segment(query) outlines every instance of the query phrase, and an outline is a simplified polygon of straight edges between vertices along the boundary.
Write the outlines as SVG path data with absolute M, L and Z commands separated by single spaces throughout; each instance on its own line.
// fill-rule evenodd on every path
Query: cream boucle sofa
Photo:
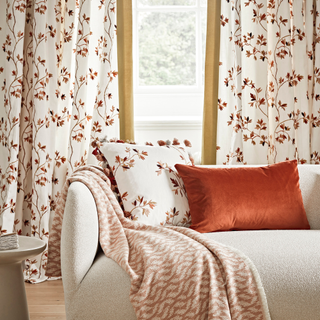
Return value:
M 266 294 L 271 317 L 274 320 L 320 320 L 320 166 L 310 165 L 299 166 L 300 184 L 304 203 L 311 230 L 274 230 L 221 232 L 205 234 L 210 238 L 238 249 L 247 255 L 253 262 L 259 272 Z M 62 242 L 61 246 L 62 262 L 62 274 L 65 296 L 67 319 L 85 319 L 132 320 L 137 318 L 129 300 L 130 278 L 116 263 L 105 256 L 99 247 L 98 240 L 98 222 L 95 202 L 88 188 L 80 182 L 74 182 L 69 188 L 62 231 Z

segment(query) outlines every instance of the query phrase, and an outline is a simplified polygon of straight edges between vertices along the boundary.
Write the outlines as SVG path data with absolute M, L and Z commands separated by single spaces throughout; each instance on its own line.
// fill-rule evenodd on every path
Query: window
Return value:
M 203 85 L 206 27 L 206 0 L 133 0 L 133 30 L 134 94 L 136 141 L 142 141 L 164 139 L 171 139 L 175 137 L 182 139 L 188 139 L 199 146 L 193 148 L 193 152 L 200 151 L 203 101 Z

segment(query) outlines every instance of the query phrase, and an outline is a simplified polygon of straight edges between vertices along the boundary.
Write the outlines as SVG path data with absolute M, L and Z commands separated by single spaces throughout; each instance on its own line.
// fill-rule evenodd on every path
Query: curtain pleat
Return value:
M 120 131 L 120 139 L 134 141 L 134 121 L 133 98 L 133 71 L 132 48 L 132 0 L 117 0 L 117 36 L 118 58 L 118 69 L 119 75 L 118 79 L 119 89 L 119 109 Z
M 218 98 L 219 72 L 220 37 L 220 22 L 221 0 L 213 0 L 215 1 L 208 0 L 207 7 L 207 30 L 206 47 L 205 70 L 204 101 L 202 144 L 202 151 L 201 164 L 216 164 L 216 146 L 217 132 Z
M 6 0 L 6 4 L 0 14 L 0 36 L 2 48 L 0 55 L 0 81 L 2 85 L 0 92 L 0 98 L 3 102 L 0 112 L 0 234 L 14 231 L 19 234 L 39 238 L 47 242 L 51 223 L 61 191 L 67 176 L 79 167 L 88 163 L 98 164 L 92 152 L 96 141 L 107 135 L 111 137 L 118 137 L 117 70 L 112 59 L 116 19 L 116 0 L 48 0 L 22 1 Z M 25 278 L 32 283 L 47 280 L 44 274 L 47 258 L 47 250 L 40 255 L 26 262 Z
M 319 16 L 320 0 L 271 1 L 263 0 L 259 1 L 247 0 L 230 1 L 222 0 L 221 13 L 221 31 L 218 110 L 217 143 L 217 164 L 270 164 L 295 158 L 301 163 L 320 164 L 320 29 Z M 216 146 L 214 139 L 211 145 Z

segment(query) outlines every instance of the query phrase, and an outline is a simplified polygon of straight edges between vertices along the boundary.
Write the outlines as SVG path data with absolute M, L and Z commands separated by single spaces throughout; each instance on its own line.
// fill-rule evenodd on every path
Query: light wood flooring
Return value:
M 29 312 L 30 316 L 30 320 L 66 320 L 65 312 L 64 297 L 63 289 L 62 280 L 57 280 L 55 281 L 48 281 L 41 283 L 37 284 L 33 284 L 25 283 L 28 305 Z

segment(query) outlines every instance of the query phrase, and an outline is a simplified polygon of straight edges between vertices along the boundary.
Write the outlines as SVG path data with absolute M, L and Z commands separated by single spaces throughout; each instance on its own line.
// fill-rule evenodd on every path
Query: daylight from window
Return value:
M 193 151 L 199 151 L 201 142 L 201 127 L 203 103 L 203 86 L 206 30 L 206 0 L 133 0 L 133 30 L 134 92 L 135 126 L 136 137 L 141 142 L 149 140 L 180 138 L 185 139 L 192 137 Z

